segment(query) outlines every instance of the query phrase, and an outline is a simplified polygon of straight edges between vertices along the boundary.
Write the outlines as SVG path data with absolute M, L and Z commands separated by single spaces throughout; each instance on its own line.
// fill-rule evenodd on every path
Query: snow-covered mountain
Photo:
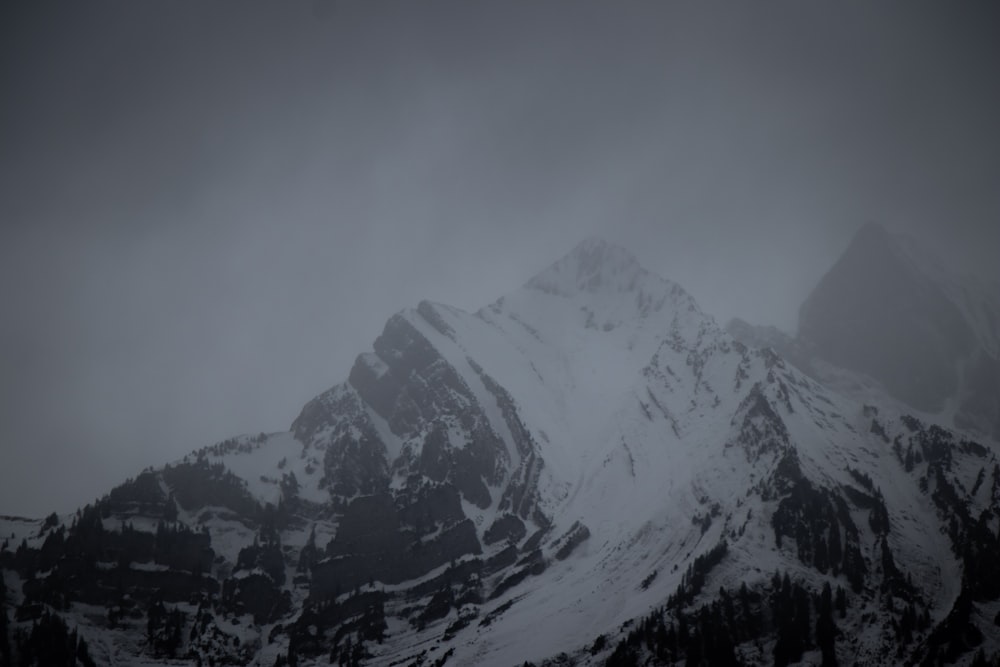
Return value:
M 84 652 L 100 664 L 358 664 L 386 665 L 645 664 L 883 664 L 926 660 L 928 664 L 1000 655 L 1000 573 L 993 562 L 1000 551 L 1000 467 L 995 449 L 908 414 L 902 404 L 873 389 L 874 403 L 823 385 L 769 348 L 747 346 L 719 327 L 680 286 L 645 271 L 627 251 L 590 239 L 515 292 L 473 314 L 427 301 L 391 317 L 370 352 L 359 355 L 348 379 L 309 402 L 287 432 L 231 439 L 129 481 L 75 514 L 38 521 L 0 519 L 7 627 L 2 638 L 28 664 L 56 664 L 40 652 L 87 642 Z

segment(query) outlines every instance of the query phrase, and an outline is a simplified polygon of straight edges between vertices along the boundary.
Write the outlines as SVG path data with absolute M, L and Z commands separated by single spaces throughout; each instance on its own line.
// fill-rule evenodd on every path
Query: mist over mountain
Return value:
M 508 665 L 969 664 L 1000 660 L 1000 573 L 1000 467 L 996 440 L 964 430 L 987 420 L 995 396 L 970 381 L 976 360 L 994 359 L 988 308 L 918 264 L 882 229 L 866 226 L 804 304 L 798 337 L 736 323 L 723 330 L 680 285 L 649 272 L 625 249 L 592 237 L 508 295 L 473 313 L 425 300 L 392 316 L 343 381 L 306 403 L 287 431 L 234 437 L 129 479 L 78 511 L 37 520 L 1 517 L 0 664 Z
M 428 297 L 471 311 L 520 285 L 582 238 L 596 234 L 630 249 L 647 269 L 680 283 L 720 322 L 735 316 L 795 333 L 798 307 L 866 218 L 929 240 L 937 254 L 984 277 L 1000 280 L 999 116 L 1000 4 L 910 0 L 752 3 L 566 1 L 385 3 L 339 0 L 286 3 L 222 0 L 204 3 L 14 2 L 0 4 L 0 199 L 0 508 L 34 516 L 87 502 L 126 477 L 241 429 L 256 432 L 290 424 L 304 403 L 351 370 L 357 351 L 367 349 L 389 315 Z
M 773 347 L 809 373 L 829 380 L 846 370 L 857 374 L 852 381 L 864 384 L 863 376 L 880 384 L 889 395 L 920 412 L 992 440 L 1000 439 L 1000 288 L 944 266 L 938 258 L 908 237 L 891 233 L 881 226 L 870 222 L 858 231 L 846 250 L 824 276 L 801 306 L 797 336 L 764 327 L 753 327 L 741 321 L 728 324 L 729 331 L 741 339 Z

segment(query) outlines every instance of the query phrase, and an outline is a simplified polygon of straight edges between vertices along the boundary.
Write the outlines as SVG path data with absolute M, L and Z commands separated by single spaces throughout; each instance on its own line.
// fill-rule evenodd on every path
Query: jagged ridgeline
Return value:
M 517 291 L 472 314 L 427 301 L 391 317 L 370 351 L 359 356 L 347 380 L 307 403 L 288 431 L 233 438 L 128 480 L 84 508 L 38 521 L 1 517 L 0 665 L 125 664 L 387 665 L 908 664 L 996 663 L 1000 650 L 1000 475 L 995 442 L 944 427 L 885 393 L 867 391 L 864 399 L 769 347 L 743 343 L 719 327 L 680 286 L 647 272 L 621 248 L 590 239 Z

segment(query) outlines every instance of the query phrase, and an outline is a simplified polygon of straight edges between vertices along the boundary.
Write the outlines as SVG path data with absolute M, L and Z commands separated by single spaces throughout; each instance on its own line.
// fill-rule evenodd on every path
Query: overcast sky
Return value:
M 357 2 L 3 3 L 0 25 L 0 514 L 38 515 L 91 501 L 125 478 L 233 434 L 286 429 L 305 401 L 341 380 L 393 312 L 426 298 L 473 310 L 516 288 L 587 236 L 599 234 L 632 250 L 646 267 L 685 286 L 721 322 L 733 316 L 794 331 L 798 305 L 866 220 L 922 237 L 958 264 L 995 277 L 1000 239 L 1000 5 L 993 3 L 788 3 Z

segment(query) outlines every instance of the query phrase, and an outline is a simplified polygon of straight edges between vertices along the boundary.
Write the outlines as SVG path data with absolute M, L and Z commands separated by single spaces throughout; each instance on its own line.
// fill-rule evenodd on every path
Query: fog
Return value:
M 645 267 L 681 284 L 720 322 L 734 316 L 794 331 L 798 305 L 866 220 L 921 238 L 955 266 L 997 280 L 1000 242 L 1000 76 L 1000 10 L 995 3 L 788 3 L 359 2 L 5 3 L 0 18 L 0 484 L 0 514 L 40 515 L 90 502 L 128 476 L 234 434 L 286 429 L 306 400 L 342 379 L 391 314 L 424 298 L 474 310 L 517 288 L 588 235 L 599 235 L 631 249 Z

